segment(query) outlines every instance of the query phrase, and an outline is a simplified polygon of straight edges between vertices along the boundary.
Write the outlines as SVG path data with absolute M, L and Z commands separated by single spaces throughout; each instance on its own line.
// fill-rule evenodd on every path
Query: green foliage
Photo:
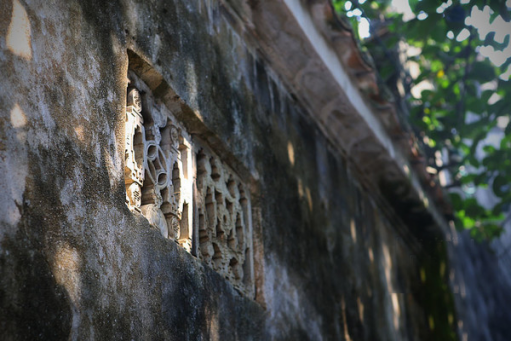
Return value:
M 503 223 L 508 219 L 511 200 L 511 125 L 509 119 L 511 104 L 511 81 L 502 78 L 511 63 L 511 55 L 498 67 L 479 52 L 489 46 L 501 51 L 509 47 L 510 35 L 506 35 L 503 42 L 495 41 L 496 35 L 509 32 L 490 32 L 484 36 L 467 20 L 475 9 L 483 10 L 486 5 L 490 7 L 490 23 L 500 15 L 505 22 L 511 21 L 509 10 L 503 0 L 473 0 L 466 4 L 455 0 L 447 2 L 436 0 L 408 0 L 413 14 L 410 20 L 404 21 L 402 15 L 391 8 L 391 1 L 351 1 L 333 0 L 335 9 L 341 14 L 350 17 L 356 31 L 363 20 L 370 21 L 370 36 L 362 41 L 363 46 L 371 52 L 380 76 L 386 85 L 397 95 L 403 96 L 402 88 L 407 104 L 409 119 L 413 124 L 418 136 L 424 136 L 424 149 L 430 166 L 449 172 L 453 181 L 448 186 L 453 207 L 456 213 L 453 218 L 458 229 L 469 229 L 476 239 L 489 239 L 501 235 Z M 493 191 L 497 203 L 492 207 L 487 203 L 479 202 L 475 193 L 479 189 Z M 435 162 L 435 153 L 439 149 L 449 160 L 439 167 Z M 498 142 L 489 142 L 489 133 L 500 130 L 504 137 Z M 419 71 L 411 75 L 410 67 Z M 406 53 L 415 49 L 416 53 Z M 421 92 L 416 92 L 425 84 Z M 406 67 L 402 62 L 404 56 Z M 407 52 L 401 47 L 406 46 Z

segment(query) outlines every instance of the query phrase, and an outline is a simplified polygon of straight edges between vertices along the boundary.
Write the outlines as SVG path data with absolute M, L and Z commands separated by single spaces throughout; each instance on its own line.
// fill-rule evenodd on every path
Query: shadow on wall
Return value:
M 22 226 L 14 239 L 7 238 L 2 241 L 2 249 L 4 256 L 0 258 L 0 340 L 64 340 L 69 338 L 72 324 L 72 311 L 71 298 L 66 287 L 58 282 L 52 274 L 52 270 L 45 255 L 35 246 L 33 241 L 27 235 L 26 226 Z
M 24 196 L 18 198 L 17 192 L 25 187 L 26 166 L 23 162 L 25 155 L 18 155 L 19 159 L 6 163 L 7 167 L 17 164 L 19 169 L 7 169 L 6 178 L 11 182 L 7 184 L 10 190 L 3 194 L 8 197 L 1 201 L 2 213 L 0 228 L 1 243 L 0 248 L 0 340 L 8 340 L 67 339 L 70 334 L 72 319 L 69 294 L 63 284 L 58 282 L 52 274 L 52 269 L 41 247 L 42 242 L 33 236 L 27 217 L 24 213 Z M 8 52 L 26 62 L 32 62 L 31 26 L 25 7 L 17 0 L 12 2 L 12 12 L 5 41 Z M 10 112 L 10 128 L 7 124 L 2 127 L 7 135 L 14 134 L 15 141 L 0 141 L 3 162 L 6 161 L 2 152 L 10 153 L 23 150 L 27 140 L 28 120 L 20 104 L 14 103 Z M 11 160 L 16 155 L 7 155 Z M 16 230 L 8 227 L 16 225 Z M 34 228 L 39 225 L 35 221 Z

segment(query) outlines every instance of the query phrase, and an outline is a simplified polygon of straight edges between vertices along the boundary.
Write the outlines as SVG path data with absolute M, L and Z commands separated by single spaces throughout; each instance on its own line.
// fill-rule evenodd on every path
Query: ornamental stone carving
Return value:
M 125 176 L 126 198 L 126 203 L 131 210 L 140 211 L 141 201 L 141 190 L 144 180 L 144 170 L 145 166 L 144 162 L 145 132 L 143 124 L 143 118 L 141 112 L 141 106 L 140 95 L 137 89 L 130 87 L 128 91 L 126 112 L 125 135 Z
M 131 211 L 140 213 L 165 237 L 176 241 L 188 251 L 195 255 L 231 282 L 235 288 L 249 297 L 254 297 L 253 262 L 251 212 L 249 193 L 241 179 L 204 144 L 198 141 L 193 143 L 190 136 L 165 105 L 158 103 L 145 83 L 130 71 L 126 111 L 125 185 L 126 189 L 126 203 Z
M 212 153 L 203 148 L 197 153 L 197 196 L 198 218 L 199 248 L 199 257 L 214 269 L 226 278 L 239 290 L 249 296 L 253 296 L 253 281 L 252 250 L 250 204 L 247 189 L 236 175 Z
M 192 226 L 189 218 L 192 214 L 193 180 L 189 176 L 191 166 L 191 146 L 189 137 L 165 106 L 157 104 L 146 89 L 144 102 L 141 98 L 140 89 L 130 85 L 128 91 L 126 114 L 126 136 L 125 171 L 126 203 L 131 210 L 141 212 L 153 226 L 159 229 L 164 237 L 172 239 L 176 241 L 190 252 L 192 245 Z M 146 87 L 142 82 L 131 74 L 131 83 L 135 83 L 140 87 Z M 147 103 L 147 107 L 141 103 Z

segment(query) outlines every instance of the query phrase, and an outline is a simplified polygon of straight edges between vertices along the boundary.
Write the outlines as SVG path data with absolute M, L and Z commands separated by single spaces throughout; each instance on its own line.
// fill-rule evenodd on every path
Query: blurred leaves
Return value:
M 511 55 L 498 67 L 480 53 L 484 49 L 506 50 L 510 42 L 509 34 L 504 37 L 504 41 L 495 41 L 496 33 L 491 31 L 483 36 L 475 28 L 467 24 L 467 17 L 475 10 L 483 10 L 486 5 L 490 7 L 489 23 L 500 15 L 505 22 L 511 21 L 509 10 L 502 0 L 472 0 L 467 5 L 455 0 L 449 3 L 439 0 L 408 0 L 413 14 L 407 21 L 403 21 L 403 15 L 391 7 L 391 1 L 353 1 L 345 7 L 347 1 L 333 0 L 334 6 L 340 14 L 349 16 L 356 26 L 364 16 L 370 23 L 370 36 L 361 42 L 371 53 L 382 79 L 395 95 L 406 99 L 409 113 L 408 121 L 413 122 L 416 135 L 424 137 L 423 148 L 430 166 L 435 167 L 435 152 L 441 149 L 448 160 L 444 168 L 451 175 L 450 197 L 455 214 L 455 225 L 461 229 L 469 229 L 472 236 L 480 240 L 500 236 L 511 202 L 511 126 L 509 122 L 511 103 L 511 81 L 500 78 L 511 64 Z M 490 190 L 495 197 L 495 205 L 478 201 L 480 190 Z M 353 15 L 355 9 L 362 15 Z M 500 141 L 494 136 L 503 136 Z

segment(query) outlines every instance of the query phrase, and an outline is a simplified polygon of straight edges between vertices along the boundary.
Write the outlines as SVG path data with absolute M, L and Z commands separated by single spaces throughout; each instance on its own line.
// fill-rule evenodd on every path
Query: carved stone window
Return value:
M 247 296 L 254 297 L 254 276 L 250 194 L 244 183 L 236 173 L 228 166 L 204 143 L 188 134 L 186 130 L 165 105 L 154 98 L 148 86 L 130 70 L 128 77 L 129 81 L 127 93 L 126 122 L 125 175 L 126 203 L 131 211 L 140 213 L 167 238 L 174 240 L 187 250 L 198 257 L 232 283 L 234 287 Z
M 126 114 L 125 184 L 126 188 L 126 203 L 131 210 L 141 212 L 151 224 L 159 229 L 164 237 L 175 240 L 190 252 L 192 245 L 192 225 L 191 218 L 193 207 L 193 180 L 190 174 L 192 152 L 190 138 L 182 126 L 178 123 L 165 106 L 155 102 L 145 84 L 130 73 L 130 83 L 128 88 Z
M 199 257 L 230 281 L 237 289 L 249 296 L 253 296 L 253 289 L 252 238 L 251 216 L 250 202 L 247 189 L 238 177 L 226 165 L 219 161 L 218 157 L 205 148 L 200 148 L 197 155 L 197 199 L 199 246 Z

